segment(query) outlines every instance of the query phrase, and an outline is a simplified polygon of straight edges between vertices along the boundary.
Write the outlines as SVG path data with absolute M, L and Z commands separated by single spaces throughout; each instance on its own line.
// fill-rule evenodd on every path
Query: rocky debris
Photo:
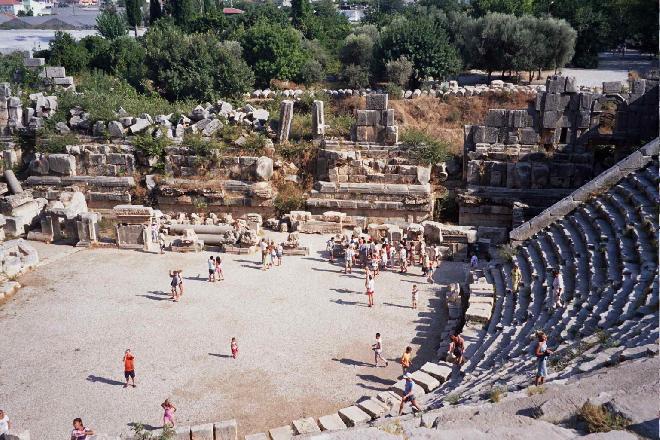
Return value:
M 255 169 L 255 176 L 258 181 L 269 181 L 273 175 L 273 161 L 270 157 L 262 156 L 257 159 Z

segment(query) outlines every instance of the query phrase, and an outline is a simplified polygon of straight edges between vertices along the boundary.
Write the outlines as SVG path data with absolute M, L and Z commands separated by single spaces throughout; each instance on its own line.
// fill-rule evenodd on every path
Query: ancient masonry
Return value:
M 307 207 L 313 214 L 320 214 L 326 211 L 341 211 L 351 216 L 365 216 L 372 222 L 398 223 L 407 222 L 420 222 L 430 217 L 434 202 L 431 184 L 431 166 L 418 164 L 411 160 L 407 151 L 398 145 L 398 128 L 394 123 L 394 111 L 388 108 L 388 95 L 371 94 L 367 96 L 367 110 L 356 110 L 357 121 L 354 128 L 358 142 L 348 142 L 331 139 L 323 140 L 316 161 L 315 176 L 317 180 L 307 200 Z M 317 120 L 316 125 L 322 124 Z

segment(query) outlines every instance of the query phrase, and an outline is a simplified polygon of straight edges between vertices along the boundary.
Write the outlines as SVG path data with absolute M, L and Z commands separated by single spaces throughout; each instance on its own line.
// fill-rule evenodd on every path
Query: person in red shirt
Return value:
M 124 385 L 124 388 L 128 387 L 130 378 L 132 381 L 132 387 L 136 388 L 135 380 L 134 361 L 134 357 L 129 349 L 127 349 L 124 356 L 123 360 L 124 364 L 124 374 L 126 382 Z

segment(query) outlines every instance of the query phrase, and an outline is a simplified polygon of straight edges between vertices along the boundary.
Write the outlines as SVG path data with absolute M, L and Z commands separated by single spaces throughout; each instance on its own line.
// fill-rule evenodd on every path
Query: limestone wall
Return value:
M 606 191 L 629 174 L 646 166 L 660 151 L 660 140 L 657 138 L 632 154 L 558 202 L 549 207 L 539 215 L 524 223 L 511 231 L 509 236 L 512 241 L 518 242 L 530 238 L 539 231 L 565 216 L 586 201 Z

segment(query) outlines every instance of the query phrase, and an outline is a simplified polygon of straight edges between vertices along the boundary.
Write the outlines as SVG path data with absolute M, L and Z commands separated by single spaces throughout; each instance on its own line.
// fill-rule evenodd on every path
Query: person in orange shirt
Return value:
M 412 347 L 408 346 L 409 347 L 406 347 L 405 351 L 400 360 L 402 368 L 403 374 L 406 374 L 411 365 Z
M 128 387 L 130 378 L 132 381 L 132 387 L 134 388 L 136 387 L 135 380 L 134 361 L 134 357 L 129 349 L 127 349 L 123 358 L 124 366 L 124 374 L 126 382 L 124 385 L 124 388 Z

